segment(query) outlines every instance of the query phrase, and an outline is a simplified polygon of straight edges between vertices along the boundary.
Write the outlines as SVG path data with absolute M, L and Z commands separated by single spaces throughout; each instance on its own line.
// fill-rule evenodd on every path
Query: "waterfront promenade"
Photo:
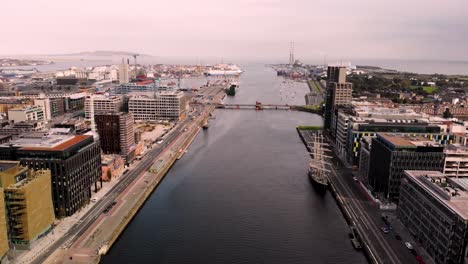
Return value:
M 171 167 L 184 153 L 198 133 L 202 124 L 208 119 L 210 114 L 215 108 L 213 104 L 196 105 L 192 118 L 187 118 L 177 124 L 165 138 L 163 144 L 155 146 L 147 152 L 145 156 L 133 166 L 131 170 L 119 180 L 111 190 L 92 206 L 63 236 L 52 243 L 31 260 L 32 263 L 98 263 L 101 255 L 106 253 L 124 230 L 127 225 L 135 215 L 161 181 Z M 222 87 L 213 87 L 204 91 L 212 96 L 212 102 L 218 102 L 223 98 L 224 94 Z
M 353 180 L 353 176 L 352 168 L 336 156 L 333 151 L 331 171 L 329 175 L 330 185 L 330 189 L 348 224 L 356 227 L 363 246 L 363 250 L 370 263 L 417 263 L 416 259 L 405 246 L 404 242 L 408 241 L 412 243 L 419 255 L 423 256 L 427 263 L 433 263 L 422 248 L 416 246 L 417 244 L 407 231 L 394 217 L 390 217 L 393 229 L 386 235 L 381 229 L 385 224 L 381 218 L 382 215 L 394 215 L 393 211 L 388 211 L 380 210 L 378 204 L 370 197 L 361 182 Z M 311 142 L 311 131 L 303 130 L 298 131 L 306 146 L 309 150 L 308 142 Z M 395 238 L 396 234 L 401 236 L 401 241 Z

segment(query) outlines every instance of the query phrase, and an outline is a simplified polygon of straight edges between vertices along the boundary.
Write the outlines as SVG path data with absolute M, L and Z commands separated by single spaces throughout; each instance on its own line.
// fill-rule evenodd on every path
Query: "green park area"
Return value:
M 321 85 L 315 80 L 309 80 L 309 86 L 314 89 L 319 93 L 323 93 L 321 87 Z
M 297 129 L 302 130 L 311 130 L 315 131 L 317 130 L 321 130 L 324 128 L 320 126 L 298 126 Z
M 439 89 L 439 87 L 435 86 L 410 86 L 410 89 L 415 90 L 416 90 L 420 87 L 422 87 L 423 90 L 429 94 L 432 94 L 438 91 Z

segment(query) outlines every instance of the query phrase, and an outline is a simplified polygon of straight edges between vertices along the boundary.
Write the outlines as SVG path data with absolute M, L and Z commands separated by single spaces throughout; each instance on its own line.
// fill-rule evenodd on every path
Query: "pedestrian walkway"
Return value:
M 12 250 L 10 254 L 14 257 L 11 261 L 12 264 L 18 264 L 29 263 L 33 260 L 39 255 L 46 251 L 51 244 L 62 237 L 66 233 L 68 232 L 73 225 L 80 221 L 80 220 L 95 204 L 91 202 L 73 215 L 59 220 L 55 220 L 55 225 L 51 231 L 45 236 L 31 243 L 30 250 Z M 109 182 L 104 182 L 102 188 L 96 193 L 92 193 L 92 199 L 100 199 L 108 193 L 114 186 L 123 176 L 120 176 Z

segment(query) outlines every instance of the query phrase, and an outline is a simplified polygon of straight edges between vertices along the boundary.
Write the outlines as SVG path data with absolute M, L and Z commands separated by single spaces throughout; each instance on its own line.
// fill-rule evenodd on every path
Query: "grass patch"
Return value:
M 321 130 L 324 128 L 320 126 L 298 126 L 297 129 L 302 130 L 313 130 L 311 131 Z
M 440 89 L 436 86 L 422 86 L 423 90 L 428 93 L 431 94 L 432 94 L 438 91 Z M 410 86 L 410 89 L 415 90 L 419 88 L 421 86 Z
M 315 88 L 315 89 L 318 93 L 322 93 L 321 85 L 314 80 L 309 80 L 309 84 L 310 86 Z
M 319 105 L 306 105 L 304 106 L 303 107 L 303 108 L 311 110 L 315 110 L 317 111 L 321 109 L 321 106 Z

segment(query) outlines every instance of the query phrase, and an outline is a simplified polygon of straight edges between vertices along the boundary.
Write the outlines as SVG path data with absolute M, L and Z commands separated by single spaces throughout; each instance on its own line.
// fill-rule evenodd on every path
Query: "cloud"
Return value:
M 16 0 L 2 3 L 2 21 L 8 21 L 8 26 L 2 27 L 2 40 L 0 44 L 0 54 L 40 54 L 77 52 L 85 50 L 127 50 L 163 56 L 190 56 L 194 57 L 213 56 L 229 58 L 287 59 L 290 41 L 295 41 L 297 57 L 307 61 L 320 59 L 325 55 L 331 58 L 391 58 L 468 60 L 468 54 L 465 49 L 468 42 L 468 17 L 465 13 L 468 8 L 468 1 L 462 0 L 404 0 L 357 0 L 353 1 L 343 0 L 328 1 L 322 0 L 238 0 L 234 1 L 210 0 L 191 1 L 187 0 L 158 1 L 138 0 L 121 2 L 108 0 L 83 0 L 76 2 L 53 0 Z

